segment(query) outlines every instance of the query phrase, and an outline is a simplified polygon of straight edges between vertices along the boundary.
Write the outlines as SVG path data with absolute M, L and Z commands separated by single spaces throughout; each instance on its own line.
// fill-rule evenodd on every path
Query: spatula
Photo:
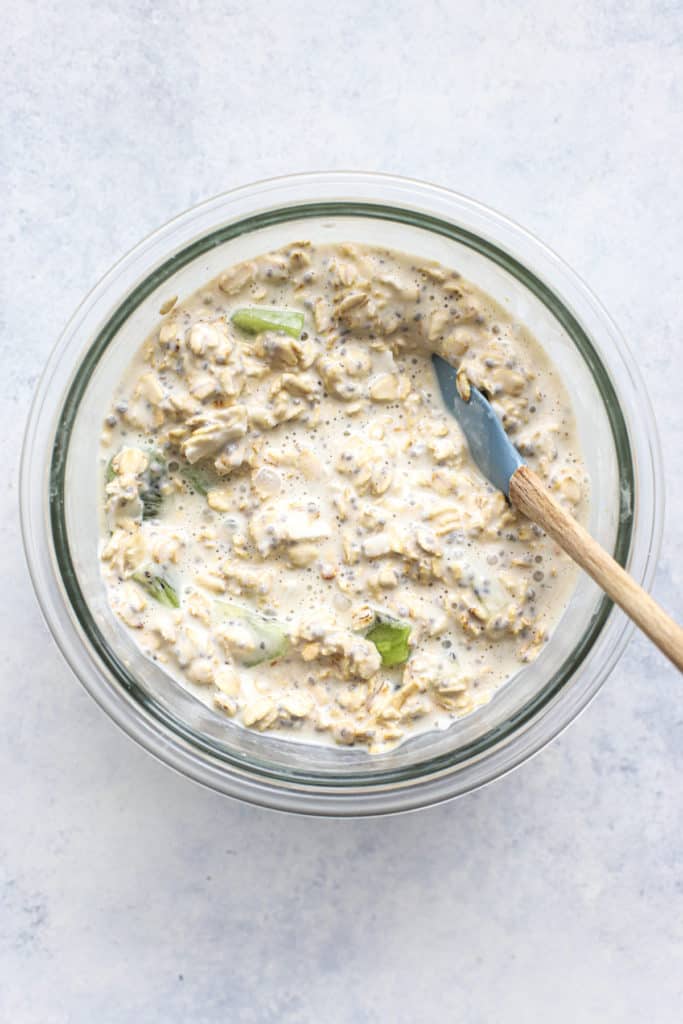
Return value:
M 484 395 L 467 381 L 460 392 L 456 382 L 456 370 L 437 354 L 432 359 L 445 405 L 457 420 L 464 433 L 473 459 L 482 473 L 498 490 L 502 491 L 515 507 L 544 530 L 601 588 L 634 622 L 679 669 L 683 672 L 683 630 L 664 611 L 552 496 L 534 471 L 527 465 L 508 437 L 499 418 Z

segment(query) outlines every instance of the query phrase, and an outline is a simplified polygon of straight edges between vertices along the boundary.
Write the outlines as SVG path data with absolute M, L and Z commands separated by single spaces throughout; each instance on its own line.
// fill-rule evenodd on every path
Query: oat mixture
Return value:
M 326 740 L 380 751 L 424 729 L 442 728 L 488 701 L 495 690 L 538 654 L 564 609 L 573 583 L 573 569 L 557 547 L 486 482 L 470 459 L 459 425 L 443 408 L 429 356 L 434 350 L 460 368 L 461 388 L 470 381 L 489 395 L 514 442 L 548 486 L 577 515 L 584 516 L 588 486 L 567 393 L 539 344 L 488 296 L 455 272 L 396 252 L 349 244 L 316 246 L 301 241 L 231 268 L 180 304 L 171 298 L 162 309 L 164 319 L 142 347 L 114 396 L 102 437 L 104 505 L 101 563 L 111 605 L 142 651 L 201 698 L 242 725 L 308 741 Z

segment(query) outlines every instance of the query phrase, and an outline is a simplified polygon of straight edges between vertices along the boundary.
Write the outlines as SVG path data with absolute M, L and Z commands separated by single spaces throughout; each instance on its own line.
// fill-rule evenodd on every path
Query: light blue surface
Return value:
M 224 188 L 294 169 L 358 167 L 399 172 L 444 183 L 503 210 L 535 231 L 588 280 L 628 335 L 657 403 L 668 492 L 664 551 L 654 594 L 681 619 L 681 404 L 683 9 L 678 2 L 487 0 L 469 3 L 302 3 L 77 3 L 23 1 L 4 11 L 0 72 L 2 160 L 2 431 L 0 774 L 0 1021 L 15 1024 L 318 1024 L 412 1024 L 431 1021 L 579 1024 L 676 1024 L 681 1020 L 683 936 L 683 685 L 675 671 L 638 636 L 597 701 L 560 740 L 512 776 L 455 804 L 392 820 L 331 822 L 289 818 L 230 803 L 172 774 L 118 733 L 68 672 L 39 617 L 20 552 L 16 508 L 18 447 L 31 394 L 48 349 L 82 295 L 122 252 L 177 211 Z

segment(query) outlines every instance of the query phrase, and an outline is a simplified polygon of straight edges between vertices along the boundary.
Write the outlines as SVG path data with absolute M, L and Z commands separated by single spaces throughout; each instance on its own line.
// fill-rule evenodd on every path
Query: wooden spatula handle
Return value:
M 683 629 L 668 616 L 663 610 L 588 533 L 579 523 L 555 501 L 537 475 L 528 466 L 520 466 L 511 477 L 509 491 L 511 502 L 530 519 L 544 529 L 576 563 L 580 565 L 674 664 L 683 672 Z

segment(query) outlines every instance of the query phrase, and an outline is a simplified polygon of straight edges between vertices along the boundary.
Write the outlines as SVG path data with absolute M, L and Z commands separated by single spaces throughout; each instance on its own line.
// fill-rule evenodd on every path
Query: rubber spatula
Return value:
M 527 465 L 508 437 L 499 418 L 484 395 L 468 381 L 461 395 L 456 382 L 456 370 L 437 354 L 432 360 L 445 405 L 457 420 L 465 436 L 473 459 L 482 473 L 498 490 L 502 491 L 515 507 L 545 531 L 601 588 L 634 622 L 679 669 L 683 672 L 683 630 L 664 611 L 551 495 L 535 472 Z

